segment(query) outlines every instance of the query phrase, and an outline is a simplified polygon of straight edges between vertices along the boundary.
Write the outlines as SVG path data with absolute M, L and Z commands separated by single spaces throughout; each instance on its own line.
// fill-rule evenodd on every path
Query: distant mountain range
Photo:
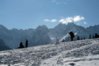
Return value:
M 69 32 L 72 31 L 75 33 L 76 33 L 80 36 L 88 36 L 89 34 L 88 30 L 85 30 L 87 29 L 83 27 L 75 24 L 74 23 L 70 23 L 66 25 L 64 24 L 58 24 L 55 28 L 51 30 L 51 35 L 55 36 L 59 38 L 60 38 Z
M 87 37 L 90 35 L 88 34 L 94 35 L 94 33 L 99 33 L 99 25 L 91 26 L 87 28 L 85 28 L 81 26 L 77 25 L 73 23 L 70 23 L 66 25 L 64 24 L 59 23 L 61 24 L 59 24 L 53 28 L 51 29 L 47 28 L 45 25 L 39 26 L 35 29 L 29 29 L 25 30 L 19 29 L 21 30 L 15 29 L 10 29 L 10 30 L 5 27 L 2 25 L 0 25 L 0 39 L 4 41 L 5 44 L 2 45 L 4 45 L 3 47 L 8 49 L 8 47 L 11 48 L 16 48 L 18 47 L 20 42 L 22 41 L 24 44 L 25 40 L 29 40 L 29 46 L 31 46 L 43 44 L 47 44 L 53 42 L 51 41 L 56 39 L 57 38 L 61 39 L 59 38 L 61 38 L 66 34 L 71 31 L 76 32 L 74 33 L 78 33 L 76 34 L 82 37 Z M 1 45 L 0 48 L 1 50 Z M 2 44 L 1 42 L 0 44 Z

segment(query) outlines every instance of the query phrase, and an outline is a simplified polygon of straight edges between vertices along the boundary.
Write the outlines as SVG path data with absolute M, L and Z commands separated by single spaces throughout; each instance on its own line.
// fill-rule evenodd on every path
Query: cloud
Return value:
M 80 16 L 75 16 L 73 19 L 74 22 L 78 22 L 85 19 L 84 17 Z
M 59 22 L 65 24 L 72 23 L 79 22 L 85 19 L 83 16 L 75 16 L 73 17 L 69 17 L 60 19 Z
M 57 22 L 57 19 L 44 19 L 44 22 L 53 22 L 51 23 Z
M 58 19 L 44 19 L 44 22 L 48 22 L 55 23 L 56 22 L 64 24 L 73 23 L 75 23 L 80 22 L 85 20 L 85 17 L 77 15 L 77 16 L 70 17 Z M 86 22 L 83 23 L 86 24 Z
M 59 20 L 60 23 L 67 24 L 73 22 L 72 18 L 73 19 L 72 17 L 66 17 L 68 18 L 63 18 Z
M 53 20 L 49 20 L 52 22 L 57 22 L 57 19 L 51 19 Z

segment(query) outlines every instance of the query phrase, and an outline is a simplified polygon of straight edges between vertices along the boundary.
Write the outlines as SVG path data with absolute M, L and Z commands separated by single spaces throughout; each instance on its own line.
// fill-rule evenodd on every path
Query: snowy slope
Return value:
M 85 39 L 87 40 L 83 40 L 68 42 L 66 42 L 58 44 L 52 44 L 39 46 L 27 48 L 21 49 L 11 50 L 5 51 L 1 51 L 0 54 L 0 66 L 5 66 L 3 65 L 8 66 L 71 66 L 68 64 L 73 63 L 77 64 L 74 66 L 98 66 L 99 64 L 99 39 Z

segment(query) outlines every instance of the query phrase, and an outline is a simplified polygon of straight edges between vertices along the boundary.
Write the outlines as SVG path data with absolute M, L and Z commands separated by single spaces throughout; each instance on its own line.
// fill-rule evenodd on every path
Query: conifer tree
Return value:
M 24 46 L 22 42 L 20 42 L 20 44 L 18 48 L 24 48 Z
M 92 38 L 90 34 L 89 37 L 90 40 Z
M 80 38 L 81 37 L 77 36 L 77 40 L 80 40 Z
M 28 47 L 28 40 L 26 40 L 25 47 Z

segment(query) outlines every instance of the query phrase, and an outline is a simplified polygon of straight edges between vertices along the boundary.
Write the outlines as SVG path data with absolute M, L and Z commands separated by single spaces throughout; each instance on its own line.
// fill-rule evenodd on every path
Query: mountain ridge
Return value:
M 37 43 L 33 44 L 34 40 L 37 40 L 40 38 L 39 36 L 38 36 L 40 31 L 37 32 L 36 29 L 25 29 L 27 30 L 19 29 L 21 30 L 17 29 L 7 29 L 5 26 L 1 25 L 0 26 L 0 32 L 1 30 L 0 35 L 0 39 L 3 39 L 7 46 L 11 48 L 17 48 L 18 47 L 20 42 L 22 41 L 23 43 L 27 38 L 29 41 L 29 46 L 38 45 L 39 44 L 38 41 L 37 41 L 35 42 Z M 94 35 L 94 33 L 99 33 L 99 28 L 98 30 L 99 26 L 99 25 L 97 25 L 86 28 L 83 27 L 72 23 L 66 25 L 62 24 L 59 24 L 53 28 L 51 29 L 50 29 L 45 26 L 44 28 L 44 25 L 39 27 L 42 28 L 41 31 L 45 31 L 46 33 L 46 37 L 51 39 L 48 39 L 48 41 L 53 40 L 57 39 L 56 38 L 56 37 L 60 39 L 61 38 L 66 34 L 71 31 L 77 32 L 78 35 L 82 37 L 87 37 L 88 39 L 89 35 L 89 34 Z M 35 37 L 37 37 L 39 38 L 37 39 L 35 39 L 33 36 L 35 32 L 35 36 L 36 35 Z M 40 44 L 43 44 L 44 42 L 43 40 Z M 51 42 L 47 42 L 46 44 L 47 44 Z M 93 30 L 98 29 L 95 31 Z M 43 32 L 42 35 L 44 35 Z M 47 41 L 46 39 L 45 41 Z

